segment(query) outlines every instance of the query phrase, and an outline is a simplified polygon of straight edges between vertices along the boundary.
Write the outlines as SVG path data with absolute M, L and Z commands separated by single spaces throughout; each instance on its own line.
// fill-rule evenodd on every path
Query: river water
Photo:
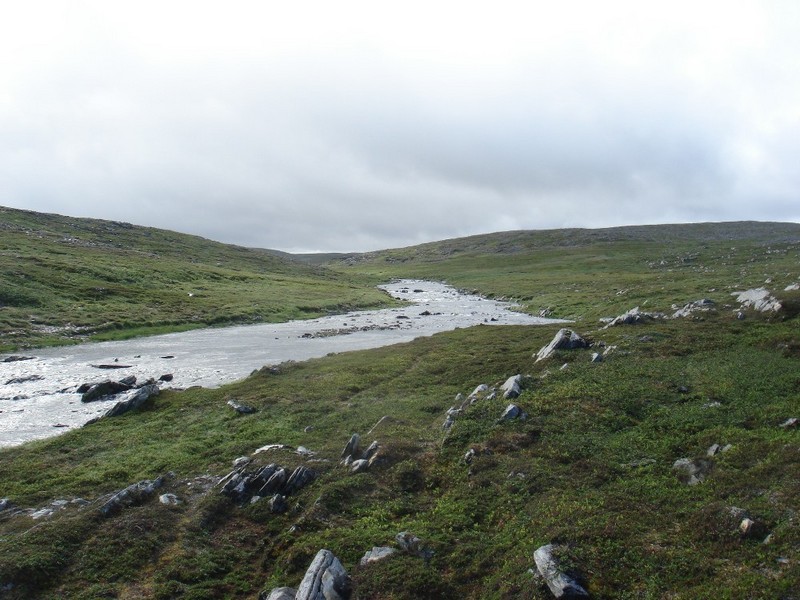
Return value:
M 513 305 L 459 292 L 451 287 L 440 283 L 402 279 L 380 287 L 394 297 L 408 302 L 401 308 L 357 312 L 308 320 L 207 329 L 120 341 L 95 343 L 37 350 L 28 361 L 0 362 L 0 447 L 14 446 L 29 440 L 49 437 L 76 427 L 106 411 L 114 403 L 113 399 L 82 403 L 75 390 L 81 383 L 135 376 L 139 382 L 169 374 L 173 380 L 161 384 L 163 388 L 182 388 L 193 386 L 215 387 L 244 378 L 256 369 L 290 360 L 304 360 L 339 352 L 380 347 L 440 332 L 481 324 L 536 325 L 560 323 L 564 321 L 534 317 L 513 310 Z M 113 369 L 99 369 L 99 365 L 117 367 Z

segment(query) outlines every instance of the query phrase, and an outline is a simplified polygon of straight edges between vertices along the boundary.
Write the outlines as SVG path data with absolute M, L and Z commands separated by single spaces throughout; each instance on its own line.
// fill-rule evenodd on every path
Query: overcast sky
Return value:
M 297 1 L 29 1 L 5 2 L 0 10 L 0 205 L 156 226 L 243 245 L 297 251 L 361 251 L 501 230 L 752 219 L 800 222 L 800 1 L 599 2 Z

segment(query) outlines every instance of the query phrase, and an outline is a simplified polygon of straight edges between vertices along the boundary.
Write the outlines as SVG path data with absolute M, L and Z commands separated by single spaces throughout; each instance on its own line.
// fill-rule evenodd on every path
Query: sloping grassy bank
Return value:
M 590 340 L 618 346 L 602 363 L 590 363 L 591 349 L 564 351 L 535 365 L 530 355 L 553 338 L 554 328 L 484 326 L 451 332 L 384 349 L 343 354 L 264 370 L 244 381 L 221 389 L 161 393 L 141 411 L 0 453 L 0 494 L 21 507 L 41 507 L 56 499 L 84 498 L 89 506 L 71 505 L 37 521 L 24 514 L 0 519 L 0 582 L 7 598 L 58 597 L 255 598 L 264 587 L 298 584 L 318 548 L 332 549 L 350 572 L 358 598 L 548 598 L 550 592 L 531 574 L 533 550 L 549 541 L 564 544 L 564 560 L 595 598 L 790 598 L 800 580 L 800 532 L 796 514 L 800 492 L 800 431 L 779 426 L 798 411 L 800 356 L 796 320 L 736 319 L 724 313 L 702 321 L 681 320 L 601 330 L 582 322 L 576 328 Z M 288 448 L 254 455 L 255 464 L 305 465 L 319 472 L 317 480 L 289 499 L 289 512 L 272 515 L 266 500 L 240 506 L 206 486 L 231 470 L 231 461 L 271 442 L 307 447 L 314 457 L 300 456 Z M 458 392 L 466 396 L 480 383 L 494 385 L 519 372 L 532 376 L 516 403 L 530 415 L 526 420 L 497 421 L 508 401 L 482 399 L 467 408 L 447 433 L 441 425 Z M 171 472 L 161 492 L 174 492 L 183 503 L 167 507 L 154 498 L 105 519 L 97 510 L 108 493 Z M 434 553 L 429 561 L 403 553 L 361 568 L 358 559 L 373 546 L 390 545 L 399 531 L 413 531 Z M 354 474 L 337 463 L 342 448 L 353 431 L 379 441 L 381 458 L 366 472 Z M 708 459 L 713 468 L 703 483 L 684 485 L 672 467 L 675 459 L 704 457 L 713 443 L 732 447 Z M 757 537 L 744 537 L 730 507 L 742 508 L 764 529 Z M 230 397 L 259 409 L 254 415 L 238 415 L 225 404 Z M 470 465 L 463 457 L 474 449 Z
M 308 266 L 265 251 L 222 244 L 194 236 L 116 222 L 51 215 L 0 207 L 0 353 L 20 348 L 129 337 L 221 324 L 285 321 L 392 304 L 390 297 L 375 289 L 373 281 L 357 274 L 334 273 L 321 267 Z

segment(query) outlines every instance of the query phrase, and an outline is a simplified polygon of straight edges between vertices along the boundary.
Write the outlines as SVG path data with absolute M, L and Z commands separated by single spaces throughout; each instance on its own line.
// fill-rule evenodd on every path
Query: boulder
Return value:
M 527 415 L 521 408 L 514 404 L 509 404 L 501 415 L 500 420 L 508 420 L 521 419 L 523 420 L 527 418 Z
M 503 399 L 513 399 L 519 396 L 522 390 L 521 384 L 522 380 L 522 375 L 518 374 L 507 379 L 500 388 L 503 390 Z
M 354 460 L 360 457 L 360 435 L 354 432 L 341 453 L 341 457 L 343 460 L 349 457 Z
M 674 313 L 673 313 L 672 318 L 679 318 L 690 317 L 696 312 L 707 312 L 714 309 L 715 305 L 715 302 L 709 299 L 704 298 L 688 303 Z
M 553 555 L 556 549 L 554 545 L 549 544 L 540 547 L 534 553 L 534 560 L 538 571 L 544 580 L 554 597 L 559 599 L 588 598 L 589 596 L 585 589 L 572 578 L 562 571 L 560 567 L 557 558 Z
M 158 395 L 159 391 L 158 385 L 150 384 L 138 389 L 126 392 L 117 403 L 102 415 L 102 417 L 112 417 L 119 416 L 140 407 L 152 396 Z
M 268 595 L 264 592 L 259 596 L 259 600 L 295 600 L 297 591 L 293 588 L 287 587 L 279 587 L 271 590 Z
M 386 559 L 396 552 L 394 548 L 390 547 L 373 547 L 372 549 L 366 552 L 364 556 L 360 560 L 359 565 L 363 567 L 372 563 Z
M 106 501 L 100 509 L 100 513 L 106 517 L 110 516 L 126 507 L 136 506 L 143 503 L 155 494 L 155 491 L 163 486 L 163 478 L 160 477 L 154 480 L 145 480 L 135 483 L 112 495 L 110 499 Z
M 288 509 L 288 504 L 286 500 L 286 497 L 280 494 L 274 494 L 270 499 L 269 503 L 270 511 L 275 514 L 280 514 L 286 512 Z
M 536 355 L 536 363 L 551 356 L 557 350 L 583 348 L 588 347 L 588 342 L 575 332 L 569 329 L 564 328 L 559 330 L 551 342 L 539 350 Z
M 231 407 L 234 411 L 240 414 L 252 414 L 256 412 L 255 408 L 242 404 L 233 399 L 227 400 L 227 405 Z
M 177 505 L 181 503 L 177 496 L 171 493 L 167 493 L 159 496 L 159 503 L 166 505 Z
M 695 485 L 703 481 L 713 468 L 713 463 L 705 459 L 694 459 L 682 458 L 675 461 L 672 468 L 676 471 L 679 479 L 684 483 L 688 485 Z
M 600 353 L 594 352 L 591 357 L 591 362 L 594 363 L 599 363 L 603 361 L 603 357 Z
M 346 600 L 350 598 L 352 593 L 350 578 L 339 560 L 328 550 L 322 549 L 317 554 L 307 571 L 295 595 L 295 600 Z

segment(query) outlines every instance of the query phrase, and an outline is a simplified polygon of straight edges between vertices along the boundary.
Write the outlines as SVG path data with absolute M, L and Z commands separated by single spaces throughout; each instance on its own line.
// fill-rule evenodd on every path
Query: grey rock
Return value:
M 508 420 L 521 419 L 523 420 L 527 418 L 527 414 L 521 408 L 515 404 L 509 404 L 501 415 L 500 420 Z
M 359 562 L 360 566 L 365 566 L 388 558 L 396 552 L 394 548 L 383 546 L 385 547 L 374 547 L 370 550 L 366 552 Z
M 550 343 L 539 350 L 536 355 L 536 363 L 551 356 L 557 350 L 575 349 L 588 347 L 588 343 L 577 333 L 569 329 L 564 328 L 558 331 Z
M 316 472 L 304 466 L 298 466 L 292 473 L 286 483 L 284 491 L 284 495 L 290 495 L 298 491 L 312 482 L 317 476 Z
M 675 461 L 672 468 L 676 471 L 679 479 L 684 483 L 688 485 L 695 485 L 701 483 L 711 471 L 713 467 L 713 463 L 705 459 L 694 459 L 682 458 Z
M 234 460 L 232 464 L 234 468 L 237 468 L 242 467 L 250 463 L 251 462 L 251 458 L 247 456 L 242 456 L 235 459 Z
M 562 571 L 554 554 L 556 549 L 554 545 L 549 544 L 540 547 L 534 553 L 534 559 L 538 572 L 543 578 L 554 597 L 559 599 L 588 598 L 589 596 L 585 589 L 574 580 Z
M 0 362 L 7 363 L 25 361 L 29 360 L 33 360 L 36 358 L 32 356 L 10 355 L 3 358 Z
M 288 478 L 288 472 L 282 467 L 275 470 L 262 487 L 258 490 L 258 494 L 262 496 L 267 496 L 279 491 L 283 488 Z
M 143 503 L 155 494 L 155 491 L 163 486 L 163 478 L 160 477 L 154 480 L 144 480 L 133 484 L 116 493 L 108 500 L 103 505 L 100 509 L 101 514 L 107 517 L 112 515 L 124 508 L 139 505 Z
M 159 376 L 158 380 L 162 382 L 170 382 L 174 379 L 174 375 L 170 373 L 166 373 Z
M 113 395 L 130 390 L 132 386 L 121 381 L 118 382 L 107 380 L 92 385 L 81 397 L 81 401 L 85 403 L 97 400 L 107 396 Z
M 369 466 L 369 461 L 364 459 L 359 459 L 352 462 L 350 469 L 352 473 L 359 473 L 368 470 Z
M 749 539 L 763 539 L 768 533 L 767 529 L 764 523 L 750 518 L 749 516 L 742 519 L 739 525 L 739 530 L 742 537 Z
M 797 417 L 793 417 L 788 419 L 778 426 L 785 429 L 796 428 L 800 425 L 800 421 Z
M 513 399 L 519 396 L 522 390 L 521 384 L 523 376 L 518 374 L 508 378 L 501 387 L 504 399 Z
M 591 357 L 591 362 L 594 363 L 599 363 L 603 361 L 603 355 L 600 354 L 596 352 L 594 352 Z
M 159 503 L 166 505 L 177 505 L 181 503 L 178 497 L 174 494 L 170 493 L 166 493 L 159 496 Z
M 270 511 L 275 514 L 280 514 L 286 512 L 288 509 L 288 504 L 286 500 L 286 497 L 281 494 L 274 494 L 270 499 L 269 503 Z
M 30 382 L 40 381 L 44 379 L 44 377 L 35 373 L 34 375 L 31 375 L 20 377 L 10 379 L 5 382 L 5 385 L 12 385 Z
M 665 315 L 662 313 L 653 313 L 641 311 L 639 307 L 636 307 L 614 318 L 603 327 L 603 330 L 614 326 L 623 325 L 639 324 L 664 319 Z
M 328 550 L 322 549 L 316 555 L 299 586 L 295 598 L 297 600 L 346 600 L 350 598 L 352 593 L 350 578 L 339 560 Z
M 735 296 L 737 301 L 741 304 L 743 309 L 751 309 L 760 312 L 778 312 L 781 308 L 781 304 L 775 297 L 770 294 L 768 290 L 762 287 L 739 292 L 733 292 L 731 295 Z
M 231 407 L 234 411 L 240 414 L 252 414 L 256 412 L 256 409 L 250 406 L 242 404 L 233 399 L 227 400 L 227 405 Z
M 415 556 L 428 560 L 433 556 L 434 552 L 426 547 L 425 546 L 421 539 L 410 532 L 405 531 L 397 534 L 395 540 L 402 551 Z
M 468 465 L 471 464 L 474 458 L 477 453 L 475 449 L 474 448 L 470 448 L 465 454 L 463 458 L 464 462 Z
M 341 458 L 345 459 L 350 456 L 354 460 L 360 457 L 360 435 L 354 432 L 344 448 L 341 454 Z
M 704 298 L 688 303 L 674 313 L 673 313 L 672 318 L 680 318 L 689 317 L 698 312 L 707 312 L 714 309 L 715 305 L 715 302 L 709 299 Z
M 271 590 L 268 595 L 264 592 L 259 596 L 259 600 L 295 600 L 297 591 L 293 588 L 287 587 L 279 587 Z
M 455 421 L 452 415 L 448 415 L 442 426 L 442 429 L 447 430 L 449 430 L 454 425 Z
M 4 498 L 0 499 L 0 512 L 7 510 L 14 507 L 14 505 L 10 500 L 9 498 Z
M 377 454 L 380 447 L 376 439 L 370 445 L 363 453 L 362 458 L 366 460 L 370 460 L 374 456 Z
M 154 384 L 150 384 L 138 389 L 126 392 L 117 403 L 102 415 L 102 417 L 112 417 L 119 416 L 140 407 L 150 398 L 157 395 L 160 391 L 158 386 Z

